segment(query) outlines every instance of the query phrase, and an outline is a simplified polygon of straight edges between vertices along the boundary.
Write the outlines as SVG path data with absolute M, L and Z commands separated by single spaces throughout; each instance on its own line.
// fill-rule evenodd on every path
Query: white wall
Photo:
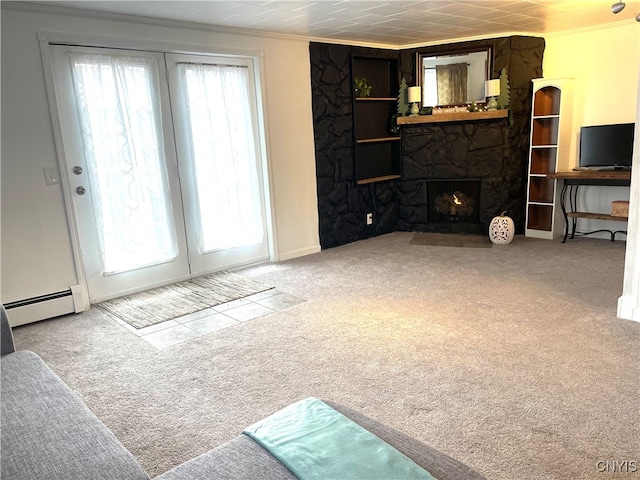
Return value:
M 303 40 L 239 35 L 181 28 L 11 10 L 3 7 L 1 21 L 2 60 L 1 231 L 1 302 L 9 302 L 66 289 L 78 282 L 61 187 L 46 185 L 42 167 L 57 167 L 57 160 L 46 94 L 37 32 L 124 38 L 167 44 L 191 45 L 216 52 L 227 51 L 262 52 L 266 96 L 265 100 L 272 203 L 276 234 L 275 254 L 281 260 L 319 251 L 317 204 L 308 42 Z
M 574 167 L 578 162 L 579 131 L 581 126 L 636 122 L 637 84 L 639 75 L 640 41 L 640 25 L 631 19 L 614 27 L 604 27 L 577 32 L 547 36 L 543 62 L 543 74 L 545 78 L 570 77 L 575 79 L 575 86 L 573 104 L 572 139 L 570 153 Z M 629 187 L 580 187 L 578 200 L 581 210 L 603 213 L 610 213 L 612 200 L 629 200 Z M 580 220 L 577 228 L 584 231 L 599 229 L 625 230 L 625 223 Z M 594 235 L 603 238 L 610 238 L 607 233 Z

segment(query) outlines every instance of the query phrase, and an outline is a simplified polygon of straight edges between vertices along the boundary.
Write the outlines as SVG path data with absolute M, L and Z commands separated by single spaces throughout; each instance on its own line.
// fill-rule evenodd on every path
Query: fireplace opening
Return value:
M 428 222 L 439 228 L 436 230 L 453 231 L 464 233 L 476 233 L 479 229 L 479 204 L 481 183 L 479 179 L 446 179 L 442 180 L 431 180 L 427 181 L 428 204 Z M 456 225 L 461 225 L 457 228 L 448 228 Z

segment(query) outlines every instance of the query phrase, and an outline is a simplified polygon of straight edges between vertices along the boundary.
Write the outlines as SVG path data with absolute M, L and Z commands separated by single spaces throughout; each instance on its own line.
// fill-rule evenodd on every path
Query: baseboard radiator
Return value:
M 72 313 L 76 313 L 83 310 L 83 305 L 80 286 L 72 286 L 68 290 L 52 293 L 18 301 L 9 302 L 4 304 L 10 324 L 14 327 L 21 325 Z

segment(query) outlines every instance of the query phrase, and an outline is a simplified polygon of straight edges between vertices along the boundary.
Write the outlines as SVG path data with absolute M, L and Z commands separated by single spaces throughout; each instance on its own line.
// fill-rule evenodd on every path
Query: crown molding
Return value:
M 632 26 L 637 26 L 637 22 L 635 20 L 629 21 L 629 19 L 624 19 L 601 24 L 592 26 L 578 28 L 566 30 L 555 32 L 551 32 L 544 34 L 544 38 L 552 38 L 591 32 L 608 29 L 615 28 L 627 27 Z
M 53 5 L 51 1 L 46 3 L 38 2 L 0 1 L 1 10 L 9 10 L 45 14 L 86 18 L 101 20 L 115 21 L 164 27 L 203 31 L 204 32 L 268 38 L 294 40 L 308 42 L 311 38 L 306 36 L 262 31 L 184 21 L 137 15 L 84 9 L 59 5 Z
M 479 40 L 508 37 L 518 35 L 550 38 L 622 26 L 624 20 L 618 20 L 599 25 L 555 32 L 502 32 L 476 36 L 440 39 L 436 41 L 405 44 L 391 44 L 361 41 L 348 38 L 330 38 L 280 33 L 183 21 L 137 15 L 98 11 L 58 5 L 53 2 L 23 1 L 0 1 L 0 9 L 46 14 L 105 20 L 192 30 L 197 30 L 205 32 L 223 34 L 306 42 L 312 41 L 333 44 L 338 44 L 395 50 L 401 50 Z
M 23 1 L 0 1 L 0 9 L 5 10 L 10 10 L 26 12 L 113 21 L 204 31 L 204 32 L 289 40 L 310 42 L 310 41 L 334 44 L 338 44 L 395 50 L 425 46 L 446 44 L 478 39 L 495 38 L 496 34 L 476 37 L 445 39 L 429 42 L 410 44 L 392 44 L 355 40 L 347 37 L 338 39 L 332 38 L 287 34 L 254 30 L 206 24 L 201 23 L 111 12 L 107 12 L 57 5 L 53 2 Z M 510 34 L 498 34 L 499 38 Z

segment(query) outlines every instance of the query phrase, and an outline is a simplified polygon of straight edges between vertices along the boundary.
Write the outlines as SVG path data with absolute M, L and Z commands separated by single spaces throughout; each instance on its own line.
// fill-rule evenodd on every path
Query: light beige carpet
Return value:
M 276 264 L 266 264 L 241 270 L 240 275 L 308 300 L 293 307 L 159 351 L 98 309 L 15 329 L 17 348 L 35 350 L 107 425 L 153 477 L 239 435 L 243 429 L 292 402 L 311 396 L 337 401 L 404 432 L 472 466 L 491 480 L 638 480 L 640 473 L 598 472 L 598 461 L 640 461 L 640 361 L 640 323 L 616 319 L 616 304 L 622 290 L 625 243 L 583 238 L 563 243 L 517 236 L 511 244 L 492 249 L 430 248 L 408 244 L 413 234 L 401 232 L 361 241 Z
M 147 327 L 192 313 L 268 290 L 273 288 L 233 273 L 224 271 L 208 275 L 119 298 L 103 302 L 97 305 L 101 309 L 114 315 L 137 329 Z
M 438 246 L 453 247 L 482 248 L 491 248 L 492 244 L 489 238 L 484 236 L 478 235 L 444 234 L 442 233 L 415 233 L 409 243 L 413 245 Z

